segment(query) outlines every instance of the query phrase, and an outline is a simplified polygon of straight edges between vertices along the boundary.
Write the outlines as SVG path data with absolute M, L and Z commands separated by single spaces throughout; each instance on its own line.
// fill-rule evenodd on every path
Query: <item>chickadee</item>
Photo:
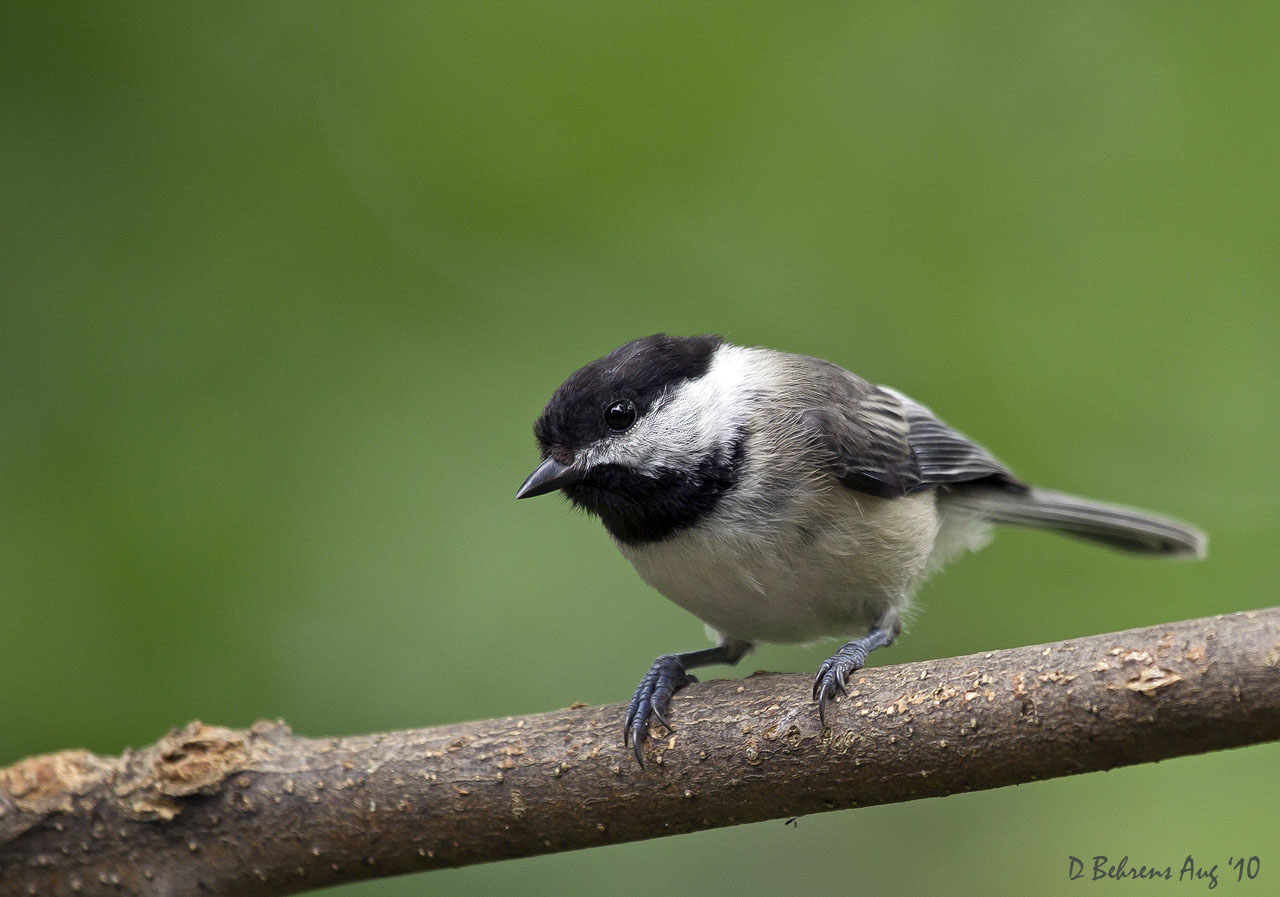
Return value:
M 660 334 L 627 343 L 575 372 L 556 390 L 534 427 L 543 460 L 518 490 L 517 499 L 562 490 L 572 503 L 599 517 L 614 542 L 646 582 L 709 625 L 720 637 L 717 647 L 657 657 L 630 701 L 623 732 L 641 766 L 651 716 L 668 729 L 668 700 L 693 680 L 688 669 L 713 664 L 735 664 L 758 642 L 792 643 L 859 634 L 821 665 L 812 688 L 824 728 L 826 707 L 873 650 L 894 642 L 913 594 L 928 575 L 961 552 L 984 547 L 995 524 L 1043 528 L 1139 554 L 1204 557 L 1207 538 L 1186 523 L 1026 485 L 983 447 L 947 426 L 926 407 L 888 387 L 876 386 L 830 362 L 790 353 L 732 345 L 715 336 L 675 337 Z

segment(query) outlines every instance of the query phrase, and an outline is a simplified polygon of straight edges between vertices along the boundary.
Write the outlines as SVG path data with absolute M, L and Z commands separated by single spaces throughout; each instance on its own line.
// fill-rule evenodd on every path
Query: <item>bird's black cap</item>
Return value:
M 533 428 L 544 458 L 554 455 L 562 463 L 572 463 L 574 453 L 609 433 L 604 411 L 613 403 L 629 399 L 642 416 L 665 391 L 685 380 L 699 378 L 707 372 L 715 351 L 724 342 L 717 336 L 674 337 L 662 333 L 629 342 L 576 371 L 554 393 Z

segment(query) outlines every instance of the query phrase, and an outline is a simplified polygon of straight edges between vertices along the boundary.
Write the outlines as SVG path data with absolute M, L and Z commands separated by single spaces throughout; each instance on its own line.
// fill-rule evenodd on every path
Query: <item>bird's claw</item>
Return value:
M 847 645 L 822 664 L 815 678 L 813 688 L 813 699 L 818 702 L 819 715 L 822 728 L 826 728 L 825 712 L 828 701 L 833 701 L 838 694 L 846 694 L 849 675 L 864 667 L 867 657 L 867 649 L 856 641 Z
M 651 716 L 669 732 L 674 731 L 667 717 L 667 712 L 670 699 L 676 691 L 697 680 L 687 672 L 677 655 L 669 654 L 657 658 L 641 681 L 628 706 L 624 728 L 624 745 L 630 745 L 640 767 L 644 768 L 643 745 L 649 736 L 649 723 Z

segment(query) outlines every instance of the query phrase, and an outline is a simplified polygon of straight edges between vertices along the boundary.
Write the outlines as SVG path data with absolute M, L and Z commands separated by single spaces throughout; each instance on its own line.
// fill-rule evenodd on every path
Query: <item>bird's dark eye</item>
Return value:
M 634 404 L 629 400 L 621 400 L 610 405 L 605 412 L 605 420 L 610 429 L 617 431 L 623 431 L 629 428 L 634 422 L 636 418 L 636 410 Z

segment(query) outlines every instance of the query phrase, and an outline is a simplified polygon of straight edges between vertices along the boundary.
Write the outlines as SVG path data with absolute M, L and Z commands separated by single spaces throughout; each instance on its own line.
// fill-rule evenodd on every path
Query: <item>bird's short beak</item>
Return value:
M 566 465 L 552 458 L 546 458 L 527 478 L 516 493 L 517 499 L 542 495 L 581 481 L 585 475 L 585 471 L 576 464 Z

